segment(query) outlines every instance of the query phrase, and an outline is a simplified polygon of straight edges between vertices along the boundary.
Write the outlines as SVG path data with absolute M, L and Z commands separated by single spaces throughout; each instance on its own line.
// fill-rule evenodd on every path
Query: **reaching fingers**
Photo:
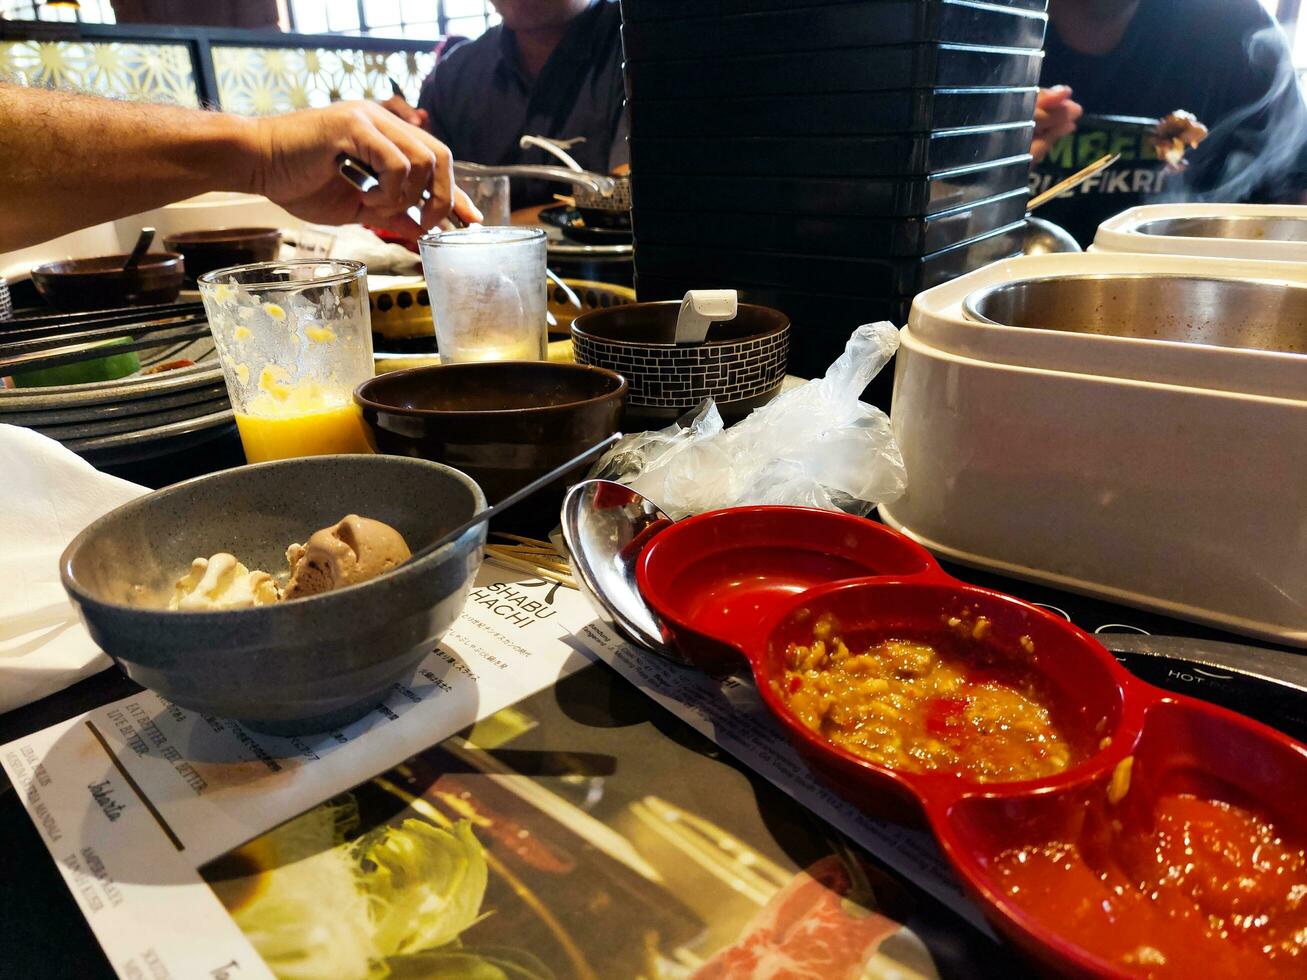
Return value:
M 1068 101 L 1054 107 L 1036 109 L 1034 116 L 1037 137 L 1047 140 L 1049 146 L 1062 137 L 1075 131 L 1077 121 L 1084 111 L 1076 102 Z
M 461 189 L 455 186 L 453 198 L 453 213 L 459 217 L 466 224 L 483 223 L 484 215 L 467 194 Z
M 423 133 L 437 161 L 428 184 L 429 197 L 422 209 L 423 226 L 433 227 L 452 213 L 465 224 L 479 223 L 485 218 L 467 194 L 456 186 L 453 171 L 453 159 L 449 149 L 433 137 Z
M 1036 114 L 1043 112 L 1058 111 L 1065 102 L 1065 98 L 1060 98 L 1048 95 L 1042 90 L 1036 100 Z
M 435 199 L 432 187 L 440 182 L 440 173 L 451 166 L 447 150 L 436 140 L 417 128 L 403 123 L 385 121 L 379 127 L 384 135 L 392 140 L 409 161 L 409 172 L 403 184 L 399 207 L 404 210 L 416 206 L 423 212 L 424 218 Z M 444 211 L 434 220 L 438 220 L 448 211 L 448 191 L 444 196 Z M 431 200 L 425 200 L 429 193 Z
M 364 221 L 410 237 L 434 226 L 453 212 L 467 224 L 482 220 L 482 215 L 466 195 L 454 188 L 452 155 L 446 146 L 428 133 L 400 119 L 378 103 L 357 101 L 285 117 L 278 123 L 299 141 L 294 149 L 308 164 L 330 163 L 330 171 L 309 173 L 309 165 L 293 166 L 281 182 L 287 187 L 269 186 L 269 197 L 298 202 L 301 211 L 313 213 L 310 220 L 326 220 L 324 214 L 339 220 Z M 345 154 L 365 165 L 377 176 L 376 186 L 365 192 L 349 191 L 334 169 L 337 154 Z
M 388 111 L 404 121 L 412 125 L 421 126 L 425 124 L 427 113 L 410 105 L 402 96 L 393 95 L 379 104 Z
M 381 120 L 378 127 L 401 148 L 411 160 L 410 179 L 405 185 L 404 208 L 417 205 L 421 212 L 421 224 L 425 227 L 433 227 L 450 214 L 453 201 L 453 159 L 447 147 L 425 131 L 391 120 Z
M 421 208 L 423 226 L 432 228 L 449 215 L 453 198 L 454 185 L 452 156 L 448 148 L 428 134 L 421 134 L 433 159 L 433 166 L 429 174 L 426 187 L 429 196 Z
M 1074 120 L 1065 115 L 1054 120 L 1041 134 L 1050 141 L 1050 144 L 1075 131 L 1077 127 Z
M 365 207 L 371 209 L 388 209 L 402 212 L 406 184 L 409 180 L 411 165 L 409 157 L 375 124 L 376 120 L 363 112 L 351 117 L 356 121 L 349 133 L 349 153 L 367 164 L 377 176 L 378 185 L 364 194 L 362 198 Z M 373 106 L 385 119 L 392 120 L 396 126 L 403 125 L 378 107 Z

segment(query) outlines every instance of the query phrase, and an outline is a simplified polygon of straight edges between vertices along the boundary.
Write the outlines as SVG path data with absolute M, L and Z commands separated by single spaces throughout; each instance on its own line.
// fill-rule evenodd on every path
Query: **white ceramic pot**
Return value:
M 1177 204 L 1140 206 L 1125 211 L 1101 223 L 1090 251 L 1158 255 L 1181 255 L 1266 261 L 1307 261 L 1307 206 L 1182 203 Z
M 985 324 L 967 318 L 962 301 L 977 289 L 1025 278 L 1093 274 L 1249 276 L 1307 288 L 1307 266 L 1135 255 L 1086 254 L 1025 257 L 1000 262 L 917 296 L 897 358 L 892 417 L 910 479 L 906 496 L 880 511 L 884 519 L 942 556 L 976 566 L 1281 642 L 1307 646 L 1307 355 Z

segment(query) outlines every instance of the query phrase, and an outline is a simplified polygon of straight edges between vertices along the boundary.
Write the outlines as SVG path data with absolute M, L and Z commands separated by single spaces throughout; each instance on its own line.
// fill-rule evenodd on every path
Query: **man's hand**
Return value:
M 0 83 L 0 171 L 7 181 L 0 209 L 0 252 L 22 248 L 80 228 L 148 210 L 209 191 L 252 191 L 264 194 L 304 219 L 328 223 L 365 222 L 394 230 L 410 239 L 454 212 L 467 223 L 483 220 L 468 198 L 454 187 L 450 152 L 442 143 L 371 102 L 355 102 L 256 120 L 218 112 L 116 101 Z M 379 186 L 364 195 L 338 174 L 336 159 L 342 152 L 370 166 L 379 176 Z M 419 206 L 422 229 L 405 212 L 412 205 Z
M 411 125 L 426 129 L 429 121 L 429 113 L 425 110 L 411 106 L 401 95 L 396 94 L 378 104 L 390 112 Z
M 1037 98 L 1034 120 L 1035 128 L 1031 151 L 1035 163 L 1042 162 L 1053 145 L 1065 136 L 1075 131 L 1077 121 L 1083 113 L 1082 107 L 1071 99 L 1072 90 L 1063 84 L 1046 89 L 1040 89 Z
M 414 238 L 452 213 L 468 223 L 481 221 L 483 217 L 467 196 L 454 185 L 451 152 L 431 135 L 405 122 L 373 102 L 341 102 L 325 108 L 257 119 L 253 131 L 255 158 L 251 187 L 305 220 L 329 224 L 366 223 Z M 358 191 L 338 174 L 336 159 L 342 152 L 368 165 L 377 174 L 379 185 L 366 193 Z M 415 205 L 421 210 L 421 228 L 405 212 Z M 431 195 L 424 203 L 423 191 Z

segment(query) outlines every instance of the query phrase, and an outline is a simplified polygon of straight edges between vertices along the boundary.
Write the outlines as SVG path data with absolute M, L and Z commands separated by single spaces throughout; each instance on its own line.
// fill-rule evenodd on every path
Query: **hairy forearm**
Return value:
M 251 121 L 223 113 L 115 101 L 51 91 L 0 85 L 0 252 L 30 245 L 85 226 L 144 211 L 209 190 L 248 190 L 256 183 L 257 129 Z

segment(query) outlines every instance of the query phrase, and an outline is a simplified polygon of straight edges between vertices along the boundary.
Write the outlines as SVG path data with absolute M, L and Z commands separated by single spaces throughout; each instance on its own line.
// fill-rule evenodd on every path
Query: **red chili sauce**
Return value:
M 1124 829 L 1105 813 L 1092 813 L 1078 842 L 1053 842 L 1006 851 L 998 857 L 995 869 L 1003 890 L 1023 909 L 1071 941 L 1133 974 L 1155 978 L 1244 977 L 1272 980 L 1307 977 L 1307 856 L 1299 842 L 1287 841 L 1268 820 L 1239 807 L 1186 794 L 1160 796 L 1154 807 L 1152 831 Z

